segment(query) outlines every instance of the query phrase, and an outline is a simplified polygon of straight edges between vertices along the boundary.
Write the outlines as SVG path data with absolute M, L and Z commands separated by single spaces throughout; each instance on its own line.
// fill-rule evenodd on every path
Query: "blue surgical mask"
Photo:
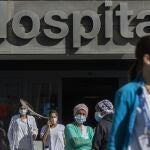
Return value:
M 28 111 L 27 109 L 19 109 L 20 116 L 21 115 L 26 115 Z
M 95 112 L 95 116 L 94 116 L 96 121 L 99 122 L 100 122 L 103 117 L 100 112 Z
M 76 122 L 79 124 L 84 124 L 82 123 L 86 122 L 86 116 L 81 115 L 77 115 L 74 117 Z

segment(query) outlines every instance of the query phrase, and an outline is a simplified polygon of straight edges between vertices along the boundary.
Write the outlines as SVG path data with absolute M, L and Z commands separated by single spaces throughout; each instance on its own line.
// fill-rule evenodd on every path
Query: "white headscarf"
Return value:
M 82 109 L 85 110 L 86 114 L 87 117 L 88 115 L 88 107 L 84 104 L 79 104 L 75 106 L 74 109 L 74 117 L 75 115 L 78 111 Z

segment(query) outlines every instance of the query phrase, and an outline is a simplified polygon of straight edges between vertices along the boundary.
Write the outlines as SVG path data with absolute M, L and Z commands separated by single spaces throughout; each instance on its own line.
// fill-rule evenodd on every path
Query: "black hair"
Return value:
M 58 112 L 55 110 L 50 110 L 48 114 L 49 116 L 53 113 L 55 113 L 57 116 L 58 118 Z
M 128 77 L 130 82 L 131 81 L 135 79 L 138 73 L 137 74 L 138 70 L 137 67 L 138 69 L 138 64 L 137 59 L 131 66 L 129 69 L 129 70 L 128 74 L 129 72 Z M 139 74 L 140 74 L 140 73 L 139 72 Z
M 136 78 L 136 77 L 141 75 L 142 74 L 143 60 L 143 56 L 146 54 L 150 55 L 150 36 L 145 36 L 141 38 L 140 38 L 137 44 L 135 51 L 135 55 L 136 61 L 131 67 L 129 71 L 130 80 L 132 80 Z

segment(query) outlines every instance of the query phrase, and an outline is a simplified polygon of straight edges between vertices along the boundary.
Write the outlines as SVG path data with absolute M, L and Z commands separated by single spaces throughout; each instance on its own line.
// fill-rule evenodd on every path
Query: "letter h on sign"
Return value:
M 0 12 L 1 16 L 0 21 L 0 38 L 6 38 L 7 36 L 7 28 L 8 14 L 8 10 L 7 6 L 8 8 L 7 1 L 1 1 L 0 6 Z

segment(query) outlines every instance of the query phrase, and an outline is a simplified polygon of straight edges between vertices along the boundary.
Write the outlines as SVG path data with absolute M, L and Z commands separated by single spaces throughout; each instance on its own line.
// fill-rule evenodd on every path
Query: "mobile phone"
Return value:
M 52 123 L 49 118 L 47 123 L 50 127 L 52 124 Z

